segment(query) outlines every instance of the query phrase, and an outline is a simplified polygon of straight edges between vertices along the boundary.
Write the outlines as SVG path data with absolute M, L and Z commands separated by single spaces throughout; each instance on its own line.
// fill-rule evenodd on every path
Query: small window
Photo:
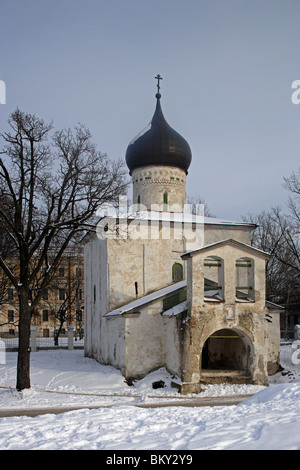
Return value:
M 66 295 L 66 289 L 64 288 L 59 288 L 59 300 L 63 301 L 64 299 L 65 301 Z
M 80 288 L 76 290 L 76 300 L 79 301 L 77 300 L 82 300 L 82 288 L 81 290 Z
M 43 293 L 43 297 L 42 295 L 43 300 L 48 300 L 48 289 L 45 289 Z
M 48 328 L 44 329 L 43 330 L 43 337 L 45 338 L 49 338 L 50 334 L 48 333 L 50 333 Z
M 166 211 L 168 210 L 168 194 L 166 191 L 163 195 L 163 210 Z
M 240 259 L 236 260 L 236 301 L 254 301 L 254 261 L 250 258 L 240 258 Z
M 64 277 L 65 275 L 65 271 L 64 267 L 59 267 L 58 272 L 58 276 L 60 277 Z
M 47 322 L 49 317 L 49 311 L 46 309 L 45 308 L 42 312 L 42 321 Z
M 182 264 L 178 263 L 174 263 L 172 267 L 172 281 L 174 282 L 178 282 L 183 280 L 183 268 Z
M 76 267 L 76 277 L 81 277 L 82 275 L 82 268 L 80 267 Z
M 223 261 L 221 258 L 214 256 L 208 256 L 204 261 L 204 296 L 206 300 L 219 301 L 224 300 L 224 276 Z
M 77 309 L 76 312 L 76 320 L 79 322 L 83 321 L 82 320 L 82 311 L 81 309 Z
M 7 300 L 13 300 L 14 298 L 14 293 L 13 288 L 8 288 L 7 291 Z
M 138 207 L 137 210 L 139 211 L 140 210 L 141 198 L 139 194 L 137 198 L 137 203 Z
M 14 310 L 8 310 L 8 319 L 7 317 L 8 322 L 12 322 L 10 323 L 14 322 Z

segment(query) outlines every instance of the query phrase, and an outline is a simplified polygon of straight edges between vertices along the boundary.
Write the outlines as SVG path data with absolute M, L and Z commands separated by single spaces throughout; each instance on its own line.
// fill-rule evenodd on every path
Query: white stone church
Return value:
M 251 234 L 256 226 L 246 223 L 228 221 L 191 214 L 186 209 L 186 178 L 192 159 L 190 147 L 186 140 L 168 125 L 162 113 L 158 86 L 156 109 L 150 124 L 127 146 L 126 161 L 132 180 L 134 209 L 130 214 L 122 210 L 117 217 L 108 216 L 102 219 L 94 234 L 89 237 L 85 246 L 85 355 L 105 364 L 109 364 L 119 369 L 129 383 L 160 367 L 164 367 L 182 380 L 181 393 L 199 392 L 202 384 L 219 382 L 268 384 L 268 376 L 277 371 L 279 361 L 280 339 L 279 319 L 280 307 L 265 301 L 265 265 L 270 255 L 251 246 Z

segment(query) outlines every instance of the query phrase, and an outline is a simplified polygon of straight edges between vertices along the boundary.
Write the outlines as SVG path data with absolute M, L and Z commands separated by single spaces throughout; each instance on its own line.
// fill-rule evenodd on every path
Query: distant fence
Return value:
M 57 346 L 55 343 L 54 337 L 39 337 L 36 335 L 36 331 L 33 326 L 31 329 L 31 333 L 30 346 L 32 351 L 39 349 L 57 349 L 61 348 L 72 349 L 76 348 L 80 349 L 84 349 L 84 338 L 81 338 L 74 336 L 72 326 L 69 330 L 67 335 L 59 336 Z M 6 350 L 17 350 L 19 346 L 19 340 L 18 336 L 10 337 L 6 337 L 0 334 L 0 339 L 4 344 Z

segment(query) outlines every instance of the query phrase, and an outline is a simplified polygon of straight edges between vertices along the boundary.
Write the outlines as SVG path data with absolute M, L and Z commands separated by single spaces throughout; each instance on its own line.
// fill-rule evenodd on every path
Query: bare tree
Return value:
M 299 283 L 294 267 L 295 261 L 291 253 L 287 240 L 292 236 L 293 228 L 287 216 L 283 214 L 281 208 L 274 208 L 268 212 L 263 211 L 255 215 L 249 214 L 244 220 L 258 226 L 252 234 L 252 238 L 251 242 L 253 246 L 264 251 L 268 252 L 271 256 L 266 265 L 266 291 L 267 299 L 275 302 L 286 303 L 287 299 L 287 294 L 292 287 L 295 292 Z
M 196 214 L 197 210 L 197 205 L 201 205 L 205 206 L 203 208 L 204 216 L 209 217 L 215 217 L 211 212 L 206 201 L 202 196 L 198 195 L 192 195 L 194 196 L 187 195 L 187 197 L 186 204 L 190 204 L 192 207 L 192 213 L 195 214 Z
M 55 303 L 56 307 L 51 309 L 51 318 L 55 326 L 56 326 L 54 334 L 54 344 L 58 346 L 58 340 L 65 324 L 66 323 L 71 323 L 75 320 L 80 324 L 82 321 L 82 311 L 83 305 L 82 292 L 84 287 L 83 284 L 83 276 L 80 268 L 74 266 L 79 264 L 79 256 L 73 258 L 67 257 L 67 263 L 65 263 L 65 270 L 63 267 L 64 274 L 62 279 L 58 276 L 54 276 L 48 288 L 48 301 L 44 300 L 45 304 L 49 303 L 49 308 L 53 307 L 53 298 L 58 299 Z
M 35 309 L 58 266 L 65 249 L 77 238 L 83 234 L 94 222 L 97 209 L 107 202 L 117 202 L 119 195 L 126 193 L 127 183 L 124 179 L 125 173 L 123 163 L 111 161 L 106 155 L 100 153 L 92 142 L 90 132 L 82 125 L 78 125 L 73 132 L 69 129 L 55 132 L 51 140 L 52 125 L 48 124 L 34 115 L 24 113 L 17 109 L 9 118 L 10 131 L 2 134 L 6 145 L 1 153 L 0 164 L 0 225 L 9 239 L 18 260 L 18 269 L 12 273 L 4 253 L 0 253 L 0 267 L 14 287 L 18 295 L 19 311 L 19 346 L 16 388 L 20 390 L 30 387 L 30 320 Z M 51 249 L 51 265 L 47 257 Z

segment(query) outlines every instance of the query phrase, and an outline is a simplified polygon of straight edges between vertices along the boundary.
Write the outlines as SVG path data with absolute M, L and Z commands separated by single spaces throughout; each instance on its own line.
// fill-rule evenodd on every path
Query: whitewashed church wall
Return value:
M 125 319 L 121 316 L 116 316 L 118 317 L 104 318 L 103 321 L 105 334 L 101 336 L 102 350 L 102 363 L 109 364 L 121 370 L 122 374 L 125 375 L 126 369 L 126 359 L 125 336 L 125 328 L 126 324 Z
M 85 246 L 85 287 L 85 354 L 91 357 L 99 358 L 100 356 L 99 352 L 100 344 L 99 340 L 100 338 L 100 318 L 96 314 L 96 305 L 94 301 L 94 286 L 96 281 L 95 276 L 95 272 L 99 267 L 95 257 L 95 248 L 94 243 L 90 243 Z
M 105 240 L 94 239 L 93 241 L 85 245 L 85 331 L 85 354 L 92 357 L 100 361 L 102 357 L 101 345 L 101 337 L 103 329 L 102 321 L 103 315 L 106 311 L 106 269 L 107 245 Z
M 108 312 L 118 307 L 152 292 L 172 284 L 172 267 L 175 262 L 184 263 L 181 258 L 183 241 L 159 240 L 108 240 L 108 268 L 109 272 L 108 291 Z
M 183 331 L 180 330 L 181 326 L 181 320 L 176 319 L 176 316 L 171 318 L 164 318 L 166 337 L 166 367 L 169 372 L 180 377 L 182 372 L 181 368 L 182 364 L 181 365 L 182 349 L 183 345 L 181 344 L 182 336 Z
M 162 302 L 158 301 L 149 306 L 142 309 L 139 316 L 128 316 L 126 319 L 126 354 L 127 358 L 126 369 L 126 378 L 133 377 L 143 376 L 155 369 L 165 366 L 166 362 L 166 350 L 167 346 L 164 332 L 165 328 L 163 319 L 161 315 L 162 307 Z
M 226 226 L 210 225 L 206 224 L 204 232 L 204 246 L 228 239 L 234 239 L 241 242 L 246 244 L 251 245 L 251 234 L 253 230 L 251 227 L 243 227 L 236 225 L 230 226 Z
M 84 316 L 85 314 L 84 323 L 85 350 L 85 355 L 91 357 L 92 342 L 91 331 L 92 318 L 91 305 L 91 292 L 90 294 L 91 286 L 92 255 L 91 257 L 92 250 L 91 247 L 91 243 L 89 243 L 84 246 L 84 294 Z
M 109 251 L 108 254 L 108 303 L 107 310 L 110 311 L 131 301 L 137 298 L 136 289 L 139 297 L 143 295 L 143 247 L 141 243 L 130 241 L 132 240 L 108 240 Z
M 85 355 L 94 358 L 101 363 L 114 365 L 116 367 L 124 370 L 125 358 L 124 333 L 125 322 L 122 317 L 115 320 L 109 320 L 103 316 L 107 311 L 107 295 L 109 279 L 109 269 L 107 251 L 107 240 L 100 240 L 96 237 L 93 241 L 85 245 Z

